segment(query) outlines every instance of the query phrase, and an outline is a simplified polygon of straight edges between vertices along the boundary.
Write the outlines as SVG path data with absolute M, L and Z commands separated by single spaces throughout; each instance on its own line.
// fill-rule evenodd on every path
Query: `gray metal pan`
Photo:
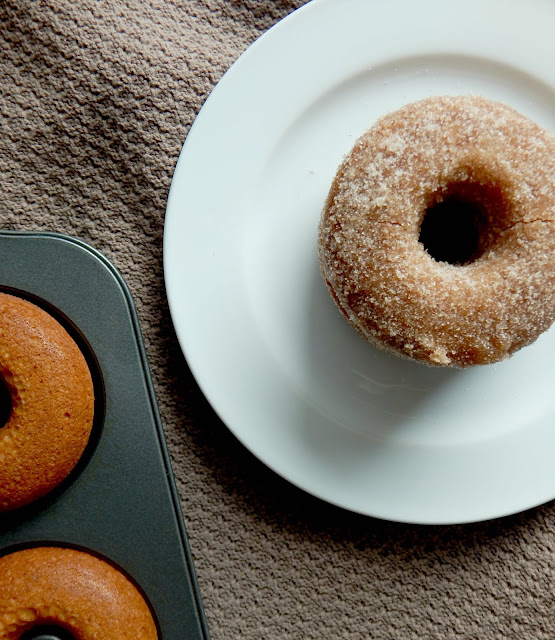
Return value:
M 95 383 L 96 399 L 96 419 L 90 443 L 79 465 L 57 491 L 24 509 L 0 515 L 0 554 L 22 547 L 50 544 L 80 548 L 104 557 L 128 574 L 143 592 L 152 609 L 163 640 L 208 640 L 208 633 L 189 547 L 135 308 L 129 290 L 119 273 L 100 253 L 78 240 L 58 234 L 2 231 L 0 235 L 0 289 L 17 293 L 43 306 L 61 321 L 78 342 L 89 361 Z

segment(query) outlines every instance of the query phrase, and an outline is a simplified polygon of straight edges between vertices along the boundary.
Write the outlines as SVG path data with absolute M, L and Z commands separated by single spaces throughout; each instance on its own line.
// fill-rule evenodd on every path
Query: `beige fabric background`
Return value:
M 58 231 L 79 237 L 103 252 L 119 269 L 130 286 L 137 305 L 173 463 L 212 640 L 309 638 L 390 639 L 555 639 L 555 507 L 547 505 L 508 519 L 468 526 L 434 527 L 404 526 L 356 516 L 313 499 L 282 481 L 244 450 L 216 418 L 194 382 L 176 343 L 165 299 L 162 264 L 162 239 L 166 198 L 179 150 L 201 105 L 225 70 L 261 33 L 304 2 L 296 0 L 0 0 L 0 226 L 7 229 Z

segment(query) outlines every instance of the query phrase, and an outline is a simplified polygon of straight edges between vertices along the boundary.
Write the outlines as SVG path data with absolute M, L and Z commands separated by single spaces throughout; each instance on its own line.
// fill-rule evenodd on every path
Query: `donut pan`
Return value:
M 57 233 L 0 232 L 0 290 L 18 293 L 43 306 L 63 323 L 81 345 L 89 360 L 95 381 L 97 418 L 89 446 L 76 470 L 56 492 L 26 508 L 0 515 L 0 555 L 21 548 L 46 544 L 69 546 L 91 552 L 110 561 L 130 577 L 141 590 L 152 609 L 162 640 L 186 640 L 209 639 L 192 560 L 134 304 L 126 284 L 116 270 L 100 253 L 78 240 Z

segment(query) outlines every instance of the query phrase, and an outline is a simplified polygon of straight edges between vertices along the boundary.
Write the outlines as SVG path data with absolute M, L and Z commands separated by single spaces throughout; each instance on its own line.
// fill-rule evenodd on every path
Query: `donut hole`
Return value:
M 67 630 L 56 625 L 39 625 L 30 629 L 21 636 L 20 640 L 76 640 L 75 636 Z
M 8 421 L 12 411 L 12 399 L 10 391 L 8 385 L 4 379 L 0 374 L 0 428 L 6 425 Z
M 431 257 L 440 262 L 446 262 L 452 264 L 465 264 L 477 259 L 480 242 L 481 227 L 484 225 L 482 209 L 474 203 L 463 200 L 456 196 L 451 196 L 433 205 L 426 210 L 420 229 L 419 240 Z
M 469 181 L 453 182 L 434 195 L 425 211 L 419 230 L 419 241 L 434 260 L 455 265 L 464 265 L 469 264 L 480 258 L 494 243 L 499 234 L 498 230 L 507 224 L 505 220 L 508 216 L 508 207 L 501 187 L 494 183 L 486 184 Z

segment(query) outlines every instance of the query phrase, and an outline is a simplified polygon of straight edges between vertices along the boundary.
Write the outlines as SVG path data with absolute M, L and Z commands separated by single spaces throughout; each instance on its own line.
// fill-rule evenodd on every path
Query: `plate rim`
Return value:
M 272 38 L 285 32 L 290 28 L 298 29 L 299 16 L 313 16 L 317 12 L 335 11 L 339 2 L 335 0 L 313 0 L 287 16 L 255 41 L 233 64 L 213 90 L 200 111 L 186 139 L 179 156 L 168 197 L 164 230 L 164 274 L 169 307 L 179 343 L 192 373 L 208 401 L 221 420 L 247 449 L 267 466 L 290 483 L 327 502 L 363 515 L 395 521 L 417 524 L 450 524 L 481 521 L 513 514 L 539 505 L 555 497 L 555 487 L 550 497 L 520 505 L 511 510 L 502 509 L 498 512 L 458 518 L 424 517 L 404 517 L 400 514 L 380 512 L 366 508 L 358 509 L 333 499 L 328 495 L 307 488 L 290 477 L 277 465 L 268 460 L 249 440 L 228 413 L 226 409 L 215 395 L 208 370 L 190 351 L 192 337 L 188 335 L 183 323 L 183 307 L 178 301 L 178 285 L 174 278 L 174 268 L 170 254 L 179 249 L 170 234 L 174 233 L 172 226 L 179 213 L 178 199 L 183 188 L 181 181 L 184 163 L 191 145 L 197 144 L 197 137 L 204 135 L 203 128 L 209 125 L 218 101 L 224 98 L 229 86 L 233 86 L 236 77 L 241 75 L 242 66 L 257 56 L 261 48 L 270 48 Z M 510 7 L 522 10 L 523 6 L 546 6 L 553 12 L 555 5 L 549 6 L 547 0 L 536 0 L 530 3 L 512 0 Z M 472 7 L 491 7 L 507 6 L 506 2 L 502 3 L 498 0 L 488 0 L 484 3 L 473 0 Z M 359 8 L 366 0 L 348 0 L 349 8 Z M 397 0 L 388 6 L 388 12 L 394 6 L 405 5 L 408 0 Z M 422 5 L 433 7 L 438 5 L 438 0 L 426 0 Z M 376 9 L 375 3 L 367 3 Z

